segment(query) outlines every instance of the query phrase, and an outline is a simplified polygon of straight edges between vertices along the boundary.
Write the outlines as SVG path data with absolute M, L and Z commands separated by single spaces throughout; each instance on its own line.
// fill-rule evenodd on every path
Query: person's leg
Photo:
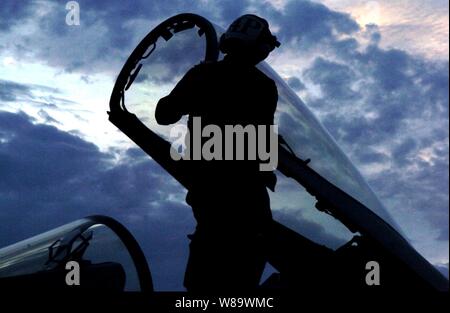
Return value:
M 186 271 L 184 284 L 189 292 L 211 293 L 218 292 L 251 291 L 258 289 L 260 279 L 265 265 L 265 258 L 262 249 L 262 244 L 254 237 L 235 236 L 227 238 L 219 238 L 211 235 L 199 237 L 194 235 L 190 244 L 190 253 Z

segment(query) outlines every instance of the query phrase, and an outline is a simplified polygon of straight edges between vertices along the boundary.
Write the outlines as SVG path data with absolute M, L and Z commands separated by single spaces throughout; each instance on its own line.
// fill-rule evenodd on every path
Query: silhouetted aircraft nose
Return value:
M 133 291 L 148 292 L 153 291 L 151 275 L 143 253 L 135 239 L 124 226 L 112 218 L 104 216 L 89 216 L 4 248 L 0 249 L 0 288 L 8 291 L 49 292 L 78 292 L 82 291 L 113 292 Z

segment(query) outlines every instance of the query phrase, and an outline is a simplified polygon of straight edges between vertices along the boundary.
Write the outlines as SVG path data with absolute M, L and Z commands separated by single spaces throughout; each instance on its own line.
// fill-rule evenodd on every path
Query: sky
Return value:
M 0 247 L 90 214 L 106 214 L 118 219 L 136 236 L 149 261 L 157 288 L 166 290 L 179 289 L 187 253 L 187 234 L 193 231 L 195 224 L 189 208 L 184 203 L 184 194 L 176 182 L 139 150 L 107 120 L 109 97 L 116 77 L 128 55 L 145 34 L 164 19 L 181 12 L 196 12 L 224 28 L 242 13 L 255 13 L 266 18 L 282 45 L 266 60 L 305 102 L 360 171 L 415 248 L 442 271 L 448 273 L 449 217 L 448 135 L 449 10 L 447 1 L 393 0 L 389 1 L 336 0 L 310 1 L 296 0 L 236 1 L 186 0 L 144 1 L 79 1 L 80 25 L 66 25 L 66 1 L 35 0 L 29 1 L 2 0 L 0 7 L 0 222 Z M 319 227 L 302 224 L 305 228 Z M 181 59 L 175 54 L 174 61 Z

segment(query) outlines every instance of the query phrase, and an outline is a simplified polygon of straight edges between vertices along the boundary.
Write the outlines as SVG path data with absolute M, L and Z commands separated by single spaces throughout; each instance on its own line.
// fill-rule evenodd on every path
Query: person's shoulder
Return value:
M 219 66 L 218 63 L 220 62 L 200 62 L 192 67 L 189 71 L 191 75 L 199 76 L 197 75 L 203 76 L 207 75 L 210 73 L 217 71 L 217 70 Z

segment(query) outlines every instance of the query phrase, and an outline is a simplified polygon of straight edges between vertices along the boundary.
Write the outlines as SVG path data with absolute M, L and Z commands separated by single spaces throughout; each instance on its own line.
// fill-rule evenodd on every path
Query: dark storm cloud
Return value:
M 18 14 L 14 18 L 15 23 L 19 24 L 32 19 L 36 25 L 34 29 L 30 28 L 27 34 L 17 33 L 14 37 L 14 42 L 5 43 L 5 47 L 19 57 L 37 59 L 52 66 L 64 69 L 69 72 L 77 71 L 86 74 L 96 71 L 106 72 L 117 71 L 140 40 L 158 23 L 176 14 L 186 12 L 192 12 L 207 16 L 218 22 L 228 23 L 239 15 L 248 6 L 246 2 L 217 1 L 204 3 L 195 0 L 157 1 L 146 1 L 142 0 L 130 1 L 97 1 L 79 0 L 80 14 L 80 25 L 76 26 L 66 25 L 65 20 L 68 11 L 65 6 L 67 1 L 47 1 L 35 3 L 33 9 L 36 13 L 39 9 L 41 16 L 36 14 L 29 16 Z M 167 59 L 165 64 L 175 70 L 182 59 L 178 53 L 174 63 Z M 8 1 L 9 6 L 20 8 L 20 12 L 29 10 L 14 2 Z M 191 53 L 191 49 L 185 49 L 182 54 Z M 10 17 L 4 24 L 12 25 Z M 5 28 L 0 28 L 0 33 L 10 30 Z
M 385 153 L 381 153 L 369 148 L 363 148 L 365 149 L 360 149 L 354 152 L 357 157 L 359 162 L 363 164 L 383 163 L 388 161 L 390 159 L 389 158 Z
M 28 100 L 32 99 L 36 99 L 33 93 L 37 91 L 41 91 L 49 93 L 58 94 L 59 89 L 41 85 L 31 84 L 25 84 L 7 80 L 0 79 L 0 101 L 5 102 L 14 102 L 14 101 L 27 99 Z M 56 100 L 62 101 L 65 99 L 55 97 L 51 94 L 49 97 Z
M 436 239 L 448 241 L 448 130 L 448 66 L 448 62 L 437 62 L 420 60 L 401 51 L 393 50 L 385 50 L 374 46 L 361 53 L 354 52 L 352 57 L 344 58 L 340 62 L 348 69 L 332 71 L 333 66 L 317 67 L 317 60 L 306 72 L 309 78 L 321 87 L 324 93 L 324 97 L 310 103 L 322 111 L 324 124 L 345 150 L 350 151 L 352 159 L 358 164 L 393 164 L 392 168 L 381 170 L 367 178 L 377 194 L 386 202 L 393 203 L 404 211 L 421 213 L 440 234 Z M 360 85 L 354 94 L 341 92 L 343 84 L 346 88 L 351 83 Z M 370 146 L 382 146 L 388 153 L 370 152 Z M 424 161 L 420 155 L 431 152 L 431 162 Z M 416 134 L 414 124 L 427 130 Z M 354 110 L 356 100 L 360 111 Z M 347 75 L 352 70 L 355 75 Z M 331 84 L 329 74 L 334 79 Z M 365 116 L 370 112 L 372 117 Z
M 32 124 L 28 116 L 24 114 L 17 114 L 2 112 L 0 116 L 0 127 L 3 141 L 0 146 L 1 181 L 0 186 L 2 195 L 6 195 L 1 198 L 1 209 L 2 220 L 11 219 L 2 230 L 1 238 L 2 245 L 21 238 L 27 232 L 26 223 L 30 223 L 33 232 L 34 218 L 41 216 L 45 218 L 47 214 L 55 210 L 58 216 L 58 210 L 62 210 L 69 204 L 74 187 L 82 188 L 82 182 L 80 178 L 77 186 L 72 178 L 87 176 L 86 168 L 104 168 L 102 162 L 103 156 L 94 145 L 84 142 L 77 137 L 69 135 L 49 126 Z M 43 222 L 40 226 L 37 222 L 37 227 L 45 227 Z
M 431 105 L 431 109 L 441 114 L 448 115 L 449 109 L 449 65 L 448 61 L 446 62 L 437 62 L 433 63 L 427 62 L 423 62 L 419 63 L 421 67 L 420 70 L 420 84 L 422 88 L 427 89 L 427 96 L 429 96 L 429 102 L 432 106 Z
M 25 84 L 7 80 L 0 80 L 0 108 L 5 107 L 10 107 L 20 105 L 28 106 L 29 105 L 39 109 L 37 113 L 46 123 L 55 124 L 62 124 L 47 113 L 47 108 L 53 111 L 58 110 L 73 111 L 74 116 L 76 116 L 76 109 L 73 109 L 76 102 L 70 100 L 61 96 L 61 91 L 57 88 L 36 84 Z M 81 116 L 79 120 L 83 120 Z
M 14 43 L 7 44 L 7 48 L 18 56 L 27 57 L 31 56 L 53 66 L 61 68 L 69 72 L 76 71 L 88 74 L 93 71 L 112 72 L 116 73 L 134 47 L 152 27 L 166 18 L 181 12 L 192 12 L 200 14 L 225 27 L 242 13 L 256 13 L 262 15 L 280 27 L 280 40 L 287 42 L 301 40 L 303 50 L 318 42 L 334 40 L 334 33 L 351 34 L 359 29 L 357 24 L 349 15 L 333 11 L 323 5 L 307 1 L 290 1 L 283 12 L 275 10 L 272 6 L 252 3 L 248 1 L 212 1 L 202 2 L 194 0 L 159 1 L 146 1 L 142 0 L 130 1 L 94 1 L 80 0 L 80 26 L 69 26 L 65 24 L 65 17 L 68 12 L 65 7 L 66 1 L 55 1 L 39 2 L 34 4 L 34 12 L 45 7 L 40 16 L 34 15 L 29 18 L 19 13 L 15 18 L 18 23 L 22 23 L 26 19 L 33 18 L 38 27 L 31 29 L 28 34 L 16 34 Z M 174 50 L 175 62 L 166 59 L 164 64 L 175 73 L 181 60 L 179 51 Z M 183 55 L 193 53 L 192 49 L 183 49 Z M 343 47 L 354 42 L 341 41 Z
M 287 81 L 288 85 L 294 90 L 297 91 L 301 91 L 306 89 L 305 85 L 302 82 L 299 78 L 295 77 L 289 77 Z
M 366 36 L 368 36 L 371 44 L 376 45 L 377 45 L 380 43 L 381 37 L 380 31 L 378 26 L 375 24 L 369 24 L 365 26 L 366 30 Z
M 172 180 L 168 180 L 157 166 L 147 160 L 136 162 L 130 159 L 112 166 L 113 156 L 100 152 L 94 144 L 85 141 L 78 137 L 59 130 L 51 126 L 40 124 L 32 124 L 25 114 L 17 114 L 2 112 L 0 116 L 2 141 L 1 148 L 1 165 L 2 179 L 0 185 L 2 190 L 14 198 L 18 202 L 8 202 L 7 205 L 33 210 L 30 214 L 40 214 L 61 207 L 61 215 L 65 214 L 64 207 L 70 209 L 76 208 L 81 211 L 88 210 L 106 210 L 135 209 L 146 206 L 148 202 L 164 199 L 164 194 L 155 193 L 141 194 L 142 185 L 157 190 L 163 190 L 168 193 L 177 190 Z M 36 201 L 40 196 L 44 202 Z
M 322 58 L 317 58 L 314 62 L 311 68 L 306 71 L 305 74 L 307 78 L 316 83 L 320 84 L 321 88 L 324 93 L 324 96 L 331 100 L 342 99 L 350 100 L 355 98 L 356 94 L 350 89 L 351 85 L 354 81 L 355 74 L 352 69 L 348 66 L 325 60 Z
M 0 101 L 9 102 L 11 102 L 17 100 L 18 96 L 31 97 L 31 87 L 27 85 L 10 81 L 2 80 L 0 78 Z
M 35 13 L 33 9 L 33 2 L 29 1 L 2 0 L 0 7 L 0 30 L 9 30 L 13 26 L 18 24 L 28 17 L 33 15 Z
M 448 205 L 449 201 L 448 194 L 449 185 L 448 168 L 448 153 L 447 156 L 436 160 L 432 164 L 424 162 L 422 163 L 417 162 L 413 165 L 418 169 L 412 170 L 405 166 L 399 165 L 387 170 L 382 171 L 374 178 L 371 181 L 372 186 L 376 189 L 381 197 L 388 199 L 392 202 L 397 203 L 400 209 L 410 212 L 418 211 L 425 216 L 427 222 L 431 224 L 438 234 L 434 240 L 448 241 L 449 235 L 448 212 Z M 408 163 L 404 160 L 403 164 Z
M 375 46 L 369 46 L 364 52 L 355 51 L 341 59 L 339 63 L 328 61 L 319 56 L 308 69 L 304 71 L 306 77 L 321 88 L 323 95 L 320 99 L 316 99 L 309 102 L 311 106 L 320 108 L 324 123 L 338 139 L 349 143 L 360 142 L 379 143 L 401 132 L 404 128 L 404 124 L 413 119 L 422 117 L 431 118 L 444 122 L 443 114 L 448 113 L 448 62 L 437 62 L 420 60 L 399 50 L 384 50 Z M 354 114 L 344 115 L 353 109 L 356 103 L 361 110 L 362 115 Z M 374 118 L 367 118 L 364 114 L 369 112 L 374 113 Z M 356 84 L 357 88 L 350 90 L 350 86 Z
M 448 224 L 442 223 L 443 225 L 441 227 L 439 235 L 435 238 L 440 241 L 444 241 L 444 242 L 449 240 L 449 228 Z M 445 219 L 445 216 L 444 217 Z
M 351 34 L 359 30 L 358 24 L 347 14 L 331 10 L 322 4 L 309 1 L 289 1 L 282 11 L 275 10 L 272 6 L 266 4 L 260 7 L 263 16 L 267 16 L 268 19 L 278 25 L 280 29 L 277 35 L 281 41 L 287 43 L 294 40 L 298 41 L 298 46 L 307 49 L 320 42 L 325 41 L 336 41 L 335 33 L 346 34 Z
M 406 85 L 411 84 L 413 76 L 409 75 L 407 70 L 411 67 L 413 60 L 406 52 L 397 49 L 383 50 L 374 45 L 369 47 L 365 53 L 360 55 L 361 62 L 365 64 L 372 63 L 376 66 L 372 66 L 372 75 L 377 81 L 378 85 L 383 91 L 387 92 L 402 88 Z
M 398 163 L 402 164 L 412 152 L 416 151 L 417 147 L 417 142 L 413 139 L 415 138 L 406 138 L 405 140 L 398 145 L 394 147 L 392 152 L 392 156 Z

